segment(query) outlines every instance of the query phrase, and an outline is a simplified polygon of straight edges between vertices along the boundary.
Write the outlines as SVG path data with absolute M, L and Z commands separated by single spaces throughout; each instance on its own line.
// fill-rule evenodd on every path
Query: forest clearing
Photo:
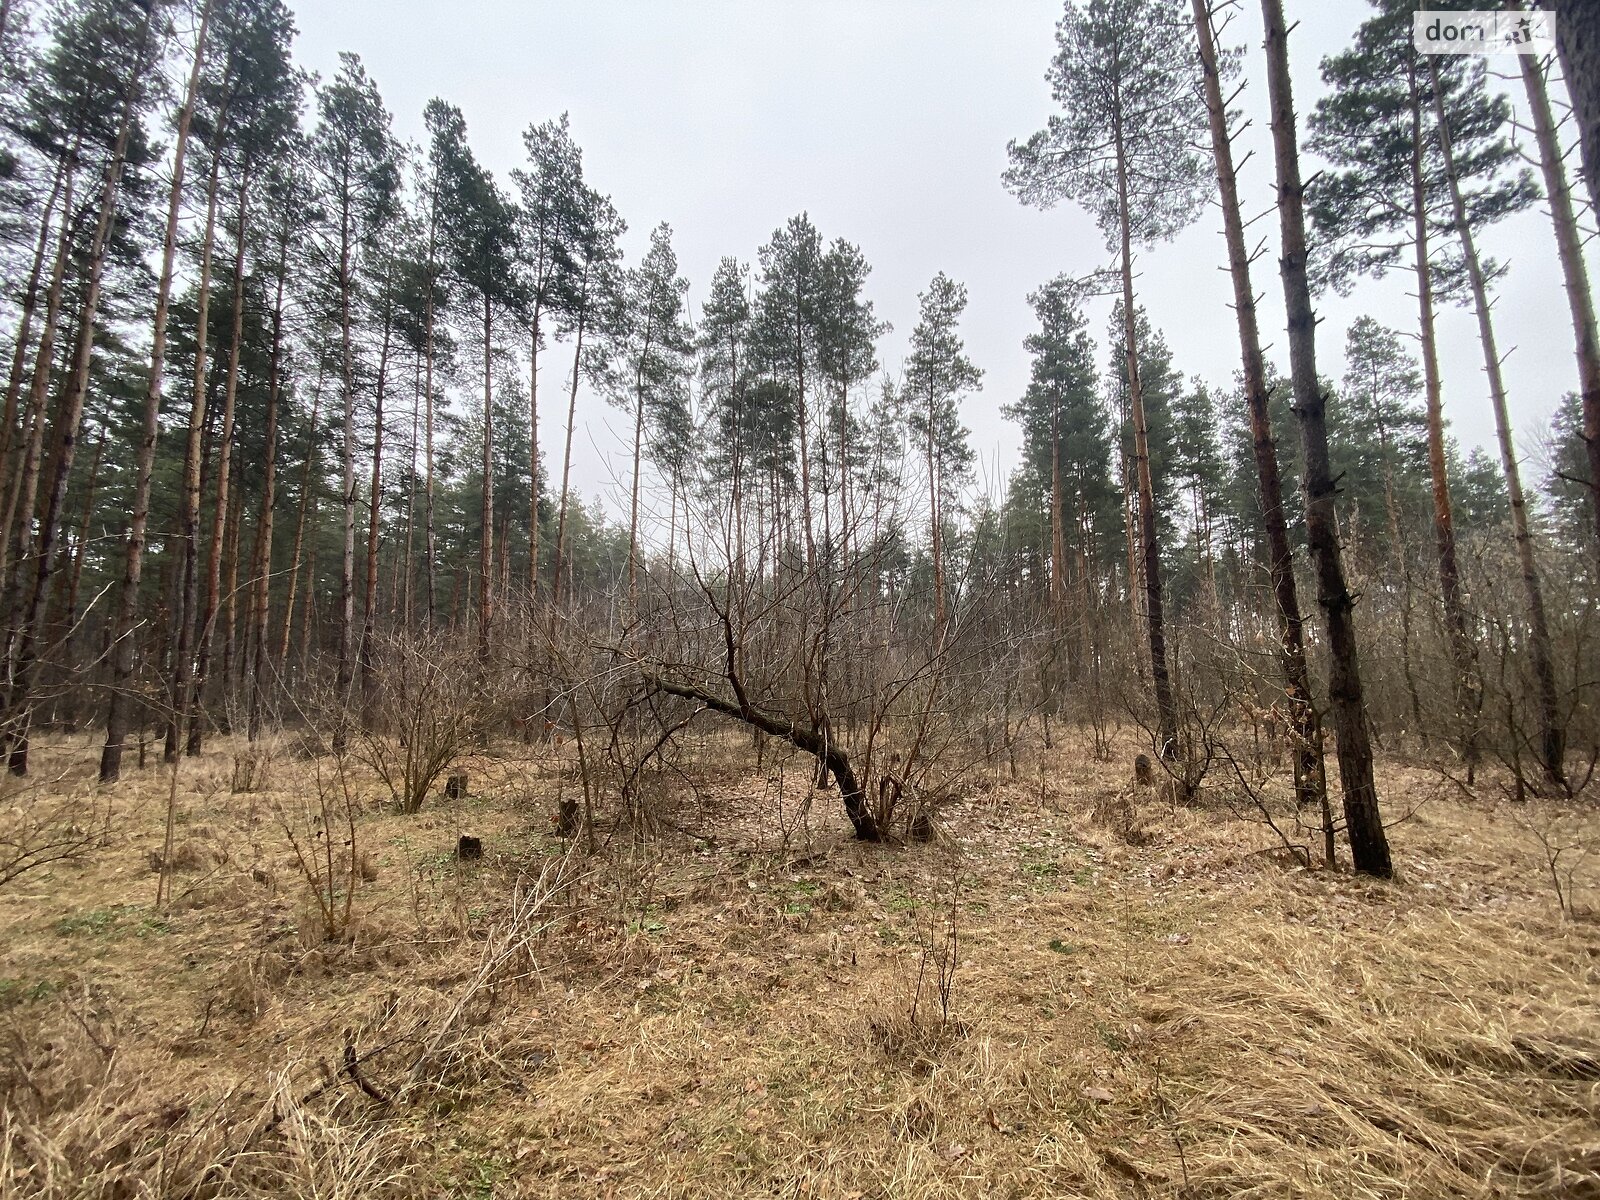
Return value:
M 47 1200 L 405 1197 L 1325 1197 L 1600 1198 L 1600 358 L 1592 288 L 1600 193 L 1600 4 L 1415 7 L 1403 0 L 1012 0 L 1003 22 L 971 3 L 507 4 L 501 14 L 411 0 L 143 0 L 0 0 L 0 1193 Z
M 229 790 L 235 762 L 223 743 L 183 766 L 170 902 L 155 907 L 168 771 L 154 764 L 137 778 L 92 856 L 35 874 L 2 896 L 9 1184 L 24 1194 L 600 1196 L 1463 1195 L 1588 1196 L 1600 1189 L 1600 1126 L 1595 1119 L 1599 855 L 1560 864 L 1567 919 L 1543 842 L 1597 840 L 1600 816 L 1537 802 L 1511 815 L 1425 768 L 1383 764 L 1384 792 L 1409 810 L 1391 832 L 1405 870 L 1386 884 L 1301 868 L 1262 824 L 1211 805 L 1176 808 L 1071 737 L 1018 772 L 985 771 L 927 846 L 881 847 L 853 841 L 831 795 L 809 799 L 810 774 L 791 757 L 753 775 L 746 740 L 712 732 L 695 749 L 697 786 L 665 781 L 656 839 L 608 829 L 592 856 L 553 835 L 558 775 L 572 770 L 555 748 L 502 747 L 470 758 L 471 794 L 396 815 L 357 771 L 353 907 L 332 943 L 284 830 L 306 820 L 317 769 L 278 746 L 250 794 Z M 63 787 L 88 784 L 93 755 L 81 739 L 46 751 Z M 456 859 L 460 833 L 482 838 L 482 861 Z

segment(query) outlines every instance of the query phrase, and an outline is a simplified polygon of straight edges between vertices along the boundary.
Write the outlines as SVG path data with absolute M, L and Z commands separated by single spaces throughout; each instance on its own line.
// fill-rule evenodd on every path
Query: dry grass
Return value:
M 697 793 L 664 774 L 655 842 L 618 831 L 586 858 L 550 835 L 563 764 L 548 752 L 512 747 L 469 763 L 475 796 L 405 817 L 381 808 L 382 784 L 357 775 L 359 870 L 349 931 L 330 944 L 274 813 L 313 788 L 313 765 L 286 752 L 260 756 L 248 794 L 234 794 L 235 756 L 225 745 L 182 769 L 170 906 L 153 909 L 167 782 L 155 769 L 116 789 L 108 841 L 82 860 L 38 869 L 0 891 L 0 1177 L 8 1194 L 54 1196 L 1099 1196 L 1600 1196 L 1600 930 L 1583 912 L 1596 901 L 1595 859 L 1569 854 L 1571 916 L 1562 913 L 1538 833 L 1559 822 L 1564 843 L 1600 840 L 1600 818 L 1587 811 L 1495 808 L 1444 789 L 1429 772 L 1391 765 L 1380 778 L 1390 811 L 1402 878 L 1385 886 L 1285 865 L 1270 833 L 1211 807 L 1179 808 L 1125 789 L 1126 764 L 1096 764 L 1078 744 L 1060 746 L 1034 776 L 986 778 L 940 816 L 940 841 L 910 850 L 852 844 L 830 794 L 808 801 L 804 764 L 754 771 L 743 740 L 710 737 L 691 749 Z M 949 1020 L 927 990 L 928 952 L 943 945 L 954 917 L 957 964 Z M 64 789 L 88 787 L 92 751 L 82 742 L 49 746 L 43 755 Z M 484 838 L 483 863 L 457 864 L 451 851 L 462 832 Z

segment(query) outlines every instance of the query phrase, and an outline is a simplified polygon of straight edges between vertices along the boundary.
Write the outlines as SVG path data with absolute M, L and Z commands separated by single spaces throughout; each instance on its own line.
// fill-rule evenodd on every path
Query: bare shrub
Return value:
M 90 789 L 58 789 L 60 778 L 42 780 L 9 781 L 0 797 L 0 888 L 34 869 L 83 858 L 101 837 L 101 827 L 110 819 L 109 805 Z
M 439 779 L 448 773 L 460 757 L 492 724 L 498 714 L 494 691 L 477 661 L 453 640 L 434 635 L 388 638 L 377 680 L 377 695 L 370 721 L 358 731 L 355 753 L 381 779 L 396 806 L 404 813 L 418 812 Z
M 1590 861 L 1600 857 L 1600 840 L 1595 837 L 1592 828 L 1592 814 L 1562 802 L 1544 802 L 1519 806 L 1511 812 L 1512 820 L 1535 843 L 1541 876 L 1551 886 L 1562 915 L 1569 919 L 1590 914 L 1594 910 L 1580 901 L 1583 869 Z
M 919 1070 L 930 1069 L 943 1047 L 966 1034 L 966 1027 L 955 1014 L 957 972 L 960 962 L 960 858 L 951 853 L 938 872 L 913 891 L 906 916 L 913 936 L 914 955 L 903 959 L 893 983 L 880 1002 L 864 1016 L 868 1042 L 892 1060 L 905 1063 Z
M 356 825 L 359 803 L 352 790 L 347 761 L 341 756 L 334 759 L 331 772 L 322 759 L 316 760 L 315 797 L 302 797 L 298 803 L 275 803 L 274 811 L 291 848 L 309 896 L 319 914 L 322 936 L 331 942 L 343 938 L 351 926 L 355 893 L 365 876 Z

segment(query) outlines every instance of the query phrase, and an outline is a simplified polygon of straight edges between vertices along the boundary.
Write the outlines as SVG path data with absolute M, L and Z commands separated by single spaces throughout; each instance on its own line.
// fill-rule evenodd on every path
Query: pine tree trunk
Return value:
M 276 462 L 278 449 L 282 343 L 289 225 L 285 220 L 278 248 L 278 271 L 273 312 L 272 335 L 267 386 L 266 445 L 262 493 L 252 558 L 249 651 L 249 707 L 247 739 L 252 744 L 258 740 L 262 731 L 264 681 L 269 635 L 269 606 L 276 489 Z
M 795 343 L 795 365 L 797 385 L 796 403 L 796 427 L 798 431 L 800 468 L 801 511 L 808 576 L 814 581 L 816 573 L 816 549 L 812 525 L 811 496 L 811 476 L 809 454 L 809 425 L 805 383 L 805 362 L 799 290 L 803 284 L 797 275 L 796 282 Z
M 223 555 L 231 504 L 230 492 L 238 383 L 243 339 L 246 242 L 248 209 L 249 171 L 247 165 L 240 175 L 239 202 L 236 218 L 236 241 L 232 280 L 233 306 L 228 359 L 224 387 L 215 502 L 208 550 L 205 600 L 197 624 L 197 662 L 185 754 L 192 757 L 201 753 L 207 719 L 204 701 L 210 678 L 211 664 L 220 599 Z
M 39 472 L 42 462 L 45 426 L 44 416 L 56 351 L 67 264 L 71 255 L 74 178 L 68 176 L 59 233 L 41 333 L 29 382 L 28 402 L 23 417 L 22 457 L 7 489 L 3 527 L 0 531 L 0 593 L 7 595 L 6 618 L 11 619 L 20 600 L 20 574 L 13 578 L 13 569 L 20 572 L 22 560 L 31 553 L 33 532 L 31 517 L 35 510 Z
M 434 297 L 436 274 L 436 226 L 437 200 L 430 211 L 424 326 L 424 350 L 425 360 L 423 390 L 425 455 L 424 514 L 425 598 L 426 628 L 431 634 L 437 622 L 437 550 L 434 519 L 434 429 L 433 382 L 435 359 L 435 315 Z
M 1412 660 L 1414 593 L 1409 542 L 1404 530 L 1395 484 L 1392 446 L 1387 427 L 1380 417 L 1378 427 L 1380 449 L 1384 457 L 1384 504 L 1394 563 L 1401 590 L 1401 667 L 1408 694 L 1413 727 L 1425 741 L 1426 734 L 1422 717 L 1422 707 Z M 1377 386 L 1374 379 L 1374 395 Z
M 192 68 L 177 121 L 173 151 L 173 165 L 152 334 L 151 363 L 147 379 L 141 436 L 136 459 L 133 501 L 122 577 L 119 584 L 112 624 L 112 677 L 106 717 L 106 734 L 98 775 L 103 784 L 118 781 L 133 699 L 131 690 L 136 658 L 136 628 L 156 449 L 160 428 L 168 323 L 190 129 L 203 66 L 211 4 L 208 0 L 201 13 Z
M 64 644 L 65 656 L 68 662 L 76 661 L 72 651 L 72 631 L 77 619 L 82 574 L 92 522 L 94 506 L 107 438 L 106 428 L 102 425 L 88 471 L 82 509 L 74 548 L 72 573 L 69 580 L 63 622 L 68 632 Z
M 628 562 L 627 566 L 628 606 L 627 620 L 630 622 L 637 618 L 639 610 L 637 580 L 638 549 L 637 544 L 639 497 L 644 426 L 644 394 L 642 381 L 637 381 L 635 402 L 635 419 L 630 496 Z
M 1435 542 L 1446 628 L 1454 674 L 1453 687 L 1457 715 L 1459 752 L 1468 766 L 1470 780 L 1478 758 L 1477 720 L 1482 707 L 1474 647 L 1461 590 L 1448 479 L 1440 374 L 1434 313 L 1428 229 L 1424 187 L 1424 139 L 1421 97 L 1413 67 L 1409 75 L 1412 145 L 1412 197 L 1420 346 L 1425 378 L 1428 451 L 1434 513 Z
M 1552 645 L 1509 414 L 1499 352 L 1496 344 L 1486 280 L 1478 256 L 1463 195 L 1435 59 L 1428 59 L 1440 145 L 1451 195 L 1455 224 L 1465 259 L 1475 307 L 1510 506 L 1514 541 L 1528 609 L 1530 655 L 1535 679 L 1539 739 L 1538 754 L 1547 785 L 1559 796 L 1569 791 L 1565 775 L 1566 734 L 1560 715 Z
M 538 362 L 540 331 L 540 307 L 536 300 L 530 328 L 530 376 L 529 410 L 530 422 L 529 543 L 529 597 L 536 600 L 539 589 L 539 501 L 540 497 L 539 474 L 538 393 Z
M 1540 61 L 1533 55 L 1518 55 L 1533 123 L 1574 331 L 1579 374 L 1583 427 L 1582 433 L 1590 474 L 1590 489 L 1595 521 L 1593 548 L 1596 558 L 1596 580 L 1600 582 L 1600 339 L 1577 220 Z
M 1326 395 L 1317 376 L 1315 361 L 1315 321 L 1309 284 L 1303 212 L 1304 190 L 1300 174 L 1282 0 L 1262 0 L 1282 249 L 1280 264 L 1288 319 L 1288 335 L 1295 402 L 1302 436 L 1307 537 L 1329 636 L 1329 705 L 1336 738 L 1347 831 L 1356 871 L 1388 878 L 1393 867 L 1378 805 L 1353 616 L 1354 601 L 1345 582 L 1335 509 L 1336 486 L 1329 463 L 1325 415 Z
M 317 440 L 316 432 L 324 381 L 323 371 L 319 369 L 318 379 L 313 391 L 313 402 L 308 425 L 310 432 L 306 459 L 301 474 L 300 500 L 295 532 L 287 575 L 288 588 L 286 597 L 282 636 L 278 654 L 278 673 L 281 677 L 287 673 L 298 584 L 315 468 Z
M 930 515 L 930 548 L 933 571 L 934 609 L 934 634 L 933 647 L 935 655 L 943 651 L 946 640 L 948 618 L 946 604 L 939 466 L 935 438 L 935 397 L 930 387 L 926 427 L 925 464 L 929 483 Z
M 1600 212 L 1600 7 L 1591 0 L 1554 0 L 1555 32 L 1558 52 L 1572 100 L 1578 128 L 1582 167 L 1594 211 Z
M 555 617 L 554 610 L 560 603 L 560 590 L 565 558 L 565 539 L 569 499 L 571 456 L 575 422 L 576 401 L 582 360 L 582 347 L 587 315 L 587 290 L 590 265 L 586 263 L 584 276 L 581 283 L 574 355 L 563 457 L 562 482 L 559 496 L 556 539 L 551 587 L 552 623 Z
M 1128 170 L 1119 112 L 1114 115 L 1113 137 L 1116 151 L 1121 243 L 1121 267 L 1124 315 L 1125 365 L 1134 431 L 1139 528 L 1146 607 L 1147 630 L 1162 756 L 1171 759 L 1177 752 L 1177 720 L 1166 649 L 1159 539 L 1148 440 L 1148 434 L 1139 369 L 1133 282 Z
M 75 455 L 89 381 L 97 317 L 107 255 L 131 133 L 136 116 L 136 99 L 145 82 L 137 70 L 124 99 L 117 137 L 103 178 L 96 229 L 87 251 L 88 278 L 79 316 L 78 338 L 71 371 L 55 417 L 56 455 L 39 526 L 35 576 L 22 625 L 8 709 L 9 742 L 8 766 L 12 774 L 26 775 L 28 768 L 31 695 L 38 670 L 37 651 L 52 588 L 60 520 Z M 139 58 L 142 65 L 152 18 L 147 10 L 139 36 Z M 20 558 L 15 567 L 20 572 L 26 565 Z
M 403 550 L 395 564 L 392 579 L 390 611 L 392 620 L 398 616 L 402 628 L 409 634 L 413 628 L 414 559 L 417 491 L 416 468 L 417 457 L 421 444 L 421 400 L 422 364 L 420 354 L 414 361 L 413 395 L 411 431 L 406 460 L 407 491 Z
M 202 246 L 198 290 L 194 378 L 183 471 L 183 489 L 180 506 L 179 574 L 172 604 L 173 639 L 171 682 L 164 744 L 164 762 L 176 762 L 187 719 L 193 666 L 192 635 L 197 584 L 198 530 L 200 517 L 202 438 L 206 404 L 207 342 L 212 261 L 221 157 L 214 155 L 207 189 L 207 209 Z
M 1050 498 L 1051 556 L 1050 592 L 1052 617 L 1057 636 L 1061 636 L 1066 591 L 1065 570 L 1065 544 L 1062 467 L 1061 461 L 1059 395 L 1052 396 L 1051 425 L 1051 494 Z
M 341 449 L 342 495 L 342 543 L 338 618 L 337 666 L 335 686 L 336 723 L 331 748 L 337 754 L 343 752 L 347 744 L 348 709 L 354 677 L 354 624 L 357 485 L 355 467 L 355 406 L 353 320 L 352 202 L 347 193 L 341 218 L 339 273 L 340 353 L 342 416 Z
M 382 466 L 384 436 L 384 408 L 392 343 L 393 304 L 386 303 L 383 330 L 375 385 L 373 458 L 369 486 L 362 629 L 358 654 L 362 696 L 362 719 L 364 727 L 371 728 L 374 720 L 377 692 L 374 658 L 377 614 L 379 599 L 379 554 L 381 531 Z M 392 286 L 387 280 L 384 288 Z
M 69 161 L 76 156 L 77 143 L 69 154 L 63 154 L 58 161 L 47 201 L 39 218 L 39 232 L 26 285 L 23 291 L 10 371 L 0 418 L 0 496 L 8 492 L 11 479 L 11 458 L 18 441 L 17 435 L 18 406 L 27 363 L 27 351 L 31 344 L 32 327 L 53 229 L 57 203 L 66 189 L 71 175 Z
M 487 662 L 489 657 L 491 625 L 493 609 L 493 490 L 494 486 L 492 448 L 492 306 L 487 290 L 483 297 L 483 414 L 480 562 L 480 586 L 478 610 L 478 652 L 480 661 Z
M 236 682 L 238 617 L 239 551 L 241 539 L 244 508 L 242 490 L 236 486 L 233 490 L 232 512 L 229 516 L 223 591 L 223 646 L 221 676 L 224 697 L 229 700 L 236 695 Z M 231 733 L 231 720 L 224 707 L 225 719 L 228 723 L 227 730 Z
M 1290 707 L 1289 720 L 1295 739 L 1293 762 L 1297 803 L 1326 810 L 1327 800 L 1321 729 L 1312 694 L 1277 454 L 1270 417 L 1269 398 L 1246 241 L 1240 207 L 1225 100 L 1221 87 L 1209 0 L 1191 0 L 1200 49 L 1210 130 L 1240 340 L 1243 380 L 1268 553 L 1269 574 L 1276 603 L 1280 642 L 1280 663 Z M 1324 857 L 1333 862 L 1331 821 L 1324 820 Z

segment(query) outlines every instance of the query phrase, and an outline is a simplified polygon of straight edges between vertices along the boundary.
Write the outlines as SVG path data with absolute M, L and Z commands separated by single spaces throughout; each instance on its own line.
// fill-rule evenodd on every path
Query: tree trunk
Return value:
M 1594 211 L 1600 212 L 1600 7 L 1591 0 L 1554 0 L 1555 32 L 1558 52 L 1571 96 L 1578 126 L 1581 160 Z
M 1378 804 L 1368 724 L 1364 704 L 1351 597 L 1344 576 L 1335 509 L 1336 485 L 1330 470 L 1325 419 L 1326 395 L 1317 376 L 1315 361 L 1315 321 L 1308 278 L 1303 208 L 1304 190 L 1300 174 L 1282 0 L 1262 0 L 1282 247 L 1281 270 L 1288 321 L 1288 335 L 1295 402 L 1302 435 L 1307 536 L 1329 635 L 1329 703 L 1336 736 L 1346 823 L 1355 869 L 1387 879 L 1393 871 Z
M 68 632 L 66 657 L 69 662 L 75 661 L 71 649 L 71 631 L 77 620 L 81 580 L 92 523 L 94 506 L 107 438 L 106 428 L 101 426 L 88 472 L 82 510 L 73 555 L 73 565 L 65 603 L 64 623 Z
M 224 388 L 215 500 L 209 544 L 205 599 L 197 625 L 197 662 L 186 747 L 187 756 L 198 756 L 202 750 L 206 720 L 204 700 L 210 677 L 212 652 L 219 609 L 223 554 L 230 508 L 230 492 L 238 382 L 243 340 L 246 243 L 249 184 L 248 164 L 240 175 L 238 211 L 236 217 L 236 242 L 232 281 L 233 305 L 229 352 Z
M 1510 506 L 1514 540 L 1528 609 L 1530 654 L 1535 680 L 1539 730 L 1539 759 L 1547 784 L 1559 796 L 1569 792 L 1565 774 L 1565 731 L 1560 718 L 1552 645 L 1508 410 L 1500 358 L 1495 339 L 1486 282 L 1472 234 L 1441 93 L 1436 61 L 1428 59 L 1440 145 L 1451 195 L 1456 230 L 1459 235 L 1471 285 Z
M 1065 534 L 1064 525 L 1062 465 L 1061 460 L 1059 395 L 1053 395 L 1051 415 L 1051 493 L 1050 497 L 1051 557 L 1050 592 L 1052 617 L 1057 636 L 1061 635 L 1066 592 Z
M 307 456 L 301 474 L 300 502 L 287 577 L 288 585 L 285 607 L 282 638 L 280 643 L 278 672 L 280 676 L 287 672 L 297 591 L 315 468 L 317 440 L 316 431 L 324 380 L 323 371 L 319 368 L 318 380 L 313 390 L 313 403 L 308 424 L 311 432 L 308 442 Z
M 1590 488 L 1595 520 L 1593 550 L 1596 556 L 1596 582 L 1600 585 L 1600 341 L 1579 230 L 1556 129 L 1549 102 L 1542 63 L 1533 55 L 1518 55 L 1528 98 L 1575 337 L 1583 422 L 1582 434 L 1590 472 Z M 1511 0 L 1511 7 L 1520 7 L 1516 0 Z
M 355 410 L 353 325 L 352 201 L 346 191 L 341 220 L 339 272 L 340 354 L 342 417 L 341 446 L 342 490 L 342 543 L 338 621 L 337 669 L 335 686 L 336 724 L 331 746 L 335 753 L 342 753 L 347 743 L 348 708 L 354 675 L 355 536 L 357 495 L 355 464 Z
M 732 703 L 702 688 L 673 682 L 646 675 L 646 682 L 664 692 L 701 703 L 713 711 L 748 724 L 768 735 L 776 737 L 815 757 L 820 764 L 819 775 L 823 768 L 837 780 L 846 812 L 857 838 L 863 841 L 881 841 L 883 834 L 872 814 L 864 789 L 847 754 L 826 734 L 803 728 L 792 721 L 774 716 L 751 706 L 740 691 L 737 703 Z
M 247 738 L 252 744 L 259 739 L 262 727 L 263 679 L 268 649 L 270 587 L 276 489 L 276 463 L 279 434 L 279 412 L 283 323 L 289 232 L 289 223 L 285 219 L 278 247 L 278 271 L 272 321 L 272 336 L 267 383 L 266 444 L 262 494 L 252 557 L 249 653 L 249 707 Z
M 106 734 L 98 775 L 103 784 L 118 781 L 133 699 L 131 690 L 136 654 L 135 630 L 146 543 L 154 461 L 159 434 L 166 352 L 167 327 L 183 195 L 187 146 L 203 64 L 211 1 L 202 8 L 191 72 L 176 126 L 168 209 L 153 325 L 151 361 L 146 388 L 142 434 L 136 458 L 134 494 L 123 570 L 112 623 L 112 678 L 106 718 Z
M 539 445 L 538 422 L 538 362 L 540 331 L 540 305 L 536 299 L 530 327 L 530 364 L 529 385 L 530 446 L 529 521 L 528 533 L 529 543 L 529 599 L 536 599 L 538 594 L 539 566 Z
M 1299 805 L 1327 808 L 1321 729 L 1311 690 L 1301 614 L 1285 514 L 1277 453 L 1270 419 L 1269 398 L 1247 248 L 1232 153 L 1232 141 L 1218 67 L 1209 0 L 1192 0 L 1204 79 L 1205 92 L 1240 342 L 1243 379 L 1268 552 L 1269 573 L 1277 608 L 1280 642 L 1280 663 L 1290 707 L 1289 720 L 1295 739 L 1293 759 L 1296 796 Z M 1324 820 L 1325 858 L 1333 863 L 1331 820 Z
M 188 713 L 192 670 L 192 634 L 197 582 L 198 528 L 200 518 L 202 437 L 206 404 L 207 348 L 211 273 L 220 166 L 220 156 L 213 156 L 208 189 L 198 288 L 195 365 L 184 464 L 180 514 L 179 575 L 174 592 L 172 673 L 163 761 L 174 762 L 178 756 Z
M 392 342 L 393 320 L 393 301 L 386 302 L 378 369 L 375 382 L 373 457 L 369 488 L 362 629 L 358 655 L 362 695 L 362 718 L 364 726 L 370 728 L 375 717 L 376 683 L 374 656 L 378 604 L 379 565 L 384 427 L 384 406 Z M 386 291 L 392 287 L 392 281 L 385 281 Z
M 424 326 L 424 346 L 425 364 L 423 390 L 425 455 L 424 510 L 425 599 L 426 627 L 431 634 L 437 620 L 436 598 L 437 552 L 434 519 L 434 431 L 433 380 L 435 360 L 435 308 L 434 304 L 437 200 L 430 212 Z
M 480 563 L 480 579 L 478 623 L 478 652 L 480 661 L 487 662 L 490 654 L 490 635 L 493 610 L 493 478 L 492 434 L 493 424 L 492 401 L 492 304 L 486 290 L 483 297 L 483 413 Z
M 137 70 L 124 99 L 117 137 L 103 179 L 97 225 L 87 253 L 88 280 L 80 311 L 78 337 L 71 372 L 56 414 L 56 457 L 40 523 L 32 594 L 23 620 L 9 705 L 10 742 L 7 766 L 14 775 L 25 775 L 28 770 L 30 706 L 37 669 L 38 642 L 42 639 L 55 567 L 55 544 L 80 430 L 94 346 L 96 322 L 107 254 L 132 127 L 136 118 L 136 99 L 144 83 Z M 143 62 L 152 17 L 148 11 L 141 26 L 139 60 Z M 20 518 L 26 523 L 30 512 L 24 511 Z M 20 559 L 16 565 L 19 573 L 25 565 Z
M 11 457 L 16 444 L 18 409 L 35 313 L 58 202 L 64 190 L 68 191 L 70 209 L 69 181 L 78 145 L 76 141 L 72 150 L 59 158 L 48 199 L 39 219 L 39 232 L 26 285 L 23 291 L 10 371 L 0 418 L 0 495 L 6 495 L 11 479 Z
M 1177 751 L 1176 708 L 1171 688 L 1165 640 L 1160 552 L 1146 420 L 1139 370 L 1133 284 L 1128 172 L 1119 112 L 1114 117 L 1113 135 L 1117 159 L 1117 178 L 1121 239 L 1121 268 L 1124 315 L 1125 365 L 1134 431 L 1136 480 L 1148 638 L 1162 757 L 1171 758 Z
M 626 620 L 631 623 L 639 614 L 637 579 L 638 551 L 637 544 L 639 497 L 644 429 L 644 393 L 642 381 L 637 381 L 635 401 L 635 424 L 632 463 L 632 476 L 630 492 L 628 561 L 627 565 L 628 609 Z
M 939 490 L 940 476 L 935 437 L 935 396 L 930 386 L 926 430 L 925 463 L 929 481 L 930 513 L 930 549 L 933 572 L 934 602 L 934 654 L 942 651 L 946 640 L 947 624 L 941 507 Z
M 44 443 L 45 413 L 62 305 L 66 267 L 71 254 L 74 177 L 68 177 L 59 234 L 40 338 L 29 383 L 28 403 L 23 418 L 24 432 L 22 458 L 7 490 L 3 528 L 0 532 L 0 590 L 11 602 L 6 605 L 6 617 L 13 617 L 20 602 L 20 574 L 13 580 L 13 568 L 20 572 L 22 560 L 31 552 L 33 532 L 31 517 L 35 510 Z
M 1423 123 L 1421 97 L 1413 67 L 1409 76 L 1412 137 L 1412 196 L 1420 346 L 1425 374 L 1428 452 L 1434 512 L 1435 540 L 1445 621 L 1454 672 L 1453 688 L 1457 712 L 1459 749 L 1471 777 L 1478 755 L 1476 726 L 1481 706 L 1474 647 L 1461 591 L 1448 480 L 1439 362 L 1436 338 L 1423 173 Z
M 562 481 L 559 497 L 556 541 L 552 571 L 551 598 L 552 609 L 559 605 L 561 581 L 565 557 L 565 538 L 569 496 L 571 454 L 575 422 L 576 398 L 580 379 L 582 347 L 587 315 L 587 292 L 590 264 L 586 263 L 580 289 L 575 349 L 569 399 L 569 407 L 563 456 Z

